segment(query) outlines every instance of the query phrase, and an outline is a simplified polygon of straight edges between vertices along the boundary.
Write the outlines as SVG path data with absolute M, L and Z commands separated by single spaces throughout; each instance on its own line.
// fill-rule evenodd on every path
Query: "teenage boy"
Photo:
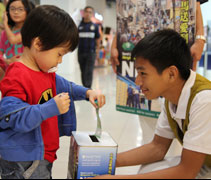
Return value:
M 138 72 L 136 83 L 140 86 L 142 91 L 149 100 L 157 98 L 161 96 L 165 97 L 166 101 L 158 121 L 154 138 L 151 143 L 145 145 L 129 151 L 118 154 L 117 161 L 117 167 L 140 165 L 145 165 L 139 175 L 111 176 L 103 176 L 99 178 L 138 179 L 173 179 L 171 178 L 180 179 L 180 178 L 187 179 L 209 177 L 211 170 L 211 110 L 211 82 L 191 70 L 192 64 L 192 59 L 190 50 L 185 41 L 178 33 L 172 30 L 164 30 L 150 34 L 139 42 L 133 51 L 132 56 L 136 58 L 136 68 Z M 166 154 L 174 138 L 177 138 L 183 146 L 181 157 L 164 160 Z

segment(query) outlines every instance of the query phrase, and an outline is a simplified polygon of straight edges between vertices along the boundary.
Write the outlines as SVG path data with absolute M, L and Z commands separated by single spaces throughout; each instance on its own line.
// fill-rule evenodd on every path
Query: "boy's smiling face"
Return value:
M 166 93 L 169 86 L 169 76 L 167 71 L 166 73 L 165 69 L 162 74 L 159 74 L 155 67 L 151 65 L 149 61 L 143 58 L 139 57 L 136 60 L 136 66 L 135 64 L 138 74 L 138 75 L 136 79 L 136 84 L 139 86 L 146 97 L 146 98 L 150 100 L 155 99 L 161 96 L 164 96 Z

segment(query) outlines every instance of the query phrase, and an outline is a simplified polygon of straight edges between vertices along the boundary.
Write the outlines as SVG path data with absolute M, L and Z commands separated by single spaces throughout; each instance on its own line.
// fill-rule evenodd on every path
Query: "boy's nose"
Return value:
M 135 81 L 136 85 L 140 86 L 144 85 L 143 84 L 141 77 L 139 75 L 137 76 Z

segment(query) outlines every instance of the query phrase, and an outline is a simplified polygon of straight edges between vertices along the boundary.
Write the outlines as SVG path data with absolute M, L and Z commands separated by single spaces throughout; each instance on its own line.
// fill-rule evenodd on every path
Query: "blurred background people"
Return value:
M 90 6 L 87 6 L 84 10 L 84 14 L 83 19 L 80 24 L 78 28 L 79 32 L 79 38 L 78 57 L 78 61 L 80 66 L 81 72 L 82 85 L 88 88 L 91 88 L 93 79 L 93 73 L 96 56 L 97 55 L 98 57 L 100 45 L 100 38 L 99 27 L 95 24 L 91 20 L 94 14 L 94 8 Z
M 23 25 L 27 16 L 33 8 L 30 1 L 28 0 L 9 0 L 6 7 L 6 11 L 4 14 L 3 21 L 3 25 L 4 29 L 1 34 L 0 49 L 0 59 L 6 63 L 8 65 L 15 61 L 17 56 L 22 54 L 23 50 L 22 39 L 20 32 Z

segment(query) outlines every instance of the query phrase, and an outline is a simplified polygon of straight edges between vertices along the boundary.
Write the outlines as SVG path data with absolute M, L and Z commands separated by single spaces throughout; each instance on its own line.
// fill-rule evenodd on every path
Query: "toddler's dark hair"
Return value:
M 61 9 L 55 6 L 49 5 L 41 5 L 43 6 L 39 6 L 33 10 L 27 18 L 22 28 L 21 32 L 23 45 L 26 47 L 30 48 L 31 46 L 32 40 L 38 37 L 40 39 L 41 43 L 42 51 L 44 51 L 52 49 L 56 47 L 67 46 L 68 46 L 69 50 L 70 51 L 74 51 L 76 48 L 78 44 L 79 38 L 77 26 L 75 24 L 73 20 L 68 13 Z

